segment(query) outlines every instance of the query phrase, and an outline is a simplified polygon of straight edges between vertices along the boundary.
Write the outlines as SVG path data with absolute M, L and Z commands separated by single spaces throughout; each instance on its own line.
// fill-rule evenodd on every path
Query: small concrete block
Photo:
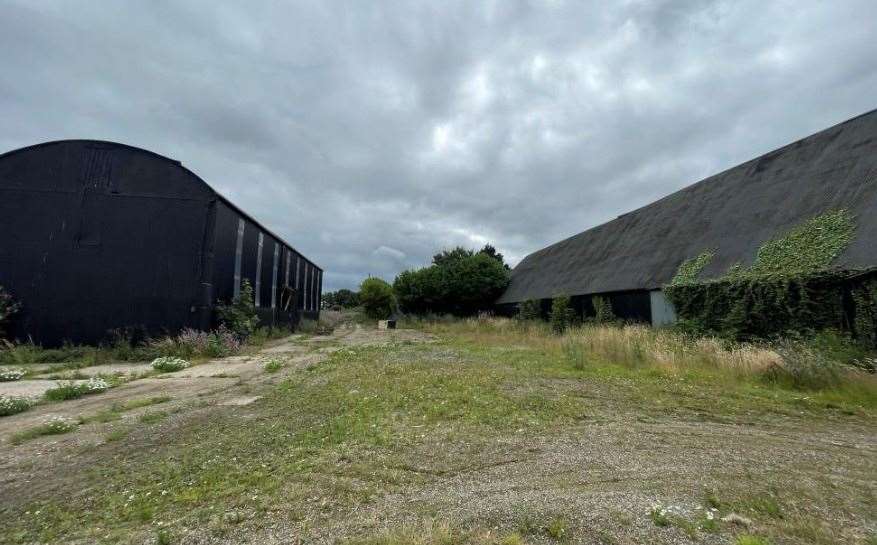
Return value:
M 396 320 L 380 320 L 378 323 L 378 330 L 396 329 Z

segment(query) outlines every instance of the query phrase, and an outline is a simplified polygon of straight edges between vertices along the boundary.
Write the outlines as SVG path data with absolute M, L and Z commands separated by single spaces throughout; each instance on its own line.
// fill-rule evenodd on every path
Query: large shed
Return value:
M 877 267 L 877 153 L 877 109 L 837 125 L 715 175 L 626 214 L 528 255 L 512 271 L 510 286 L 498 300 L 499 308 L 509 312 L 525 300 L 540 300 L 545 311 L 554 296 L 570 295 L 577 310 L 584 315 L 593 315 L 592 297 L 598 295 L 608 297 L 617 316 L 659 325 L 675 319 L 672 311 L 660 289 L 672 280 L 681 263 L 709 250 L 715 254 L 699 278 L 721 278 L 734 264 L 751 265 L 761 245 L 809 219 L 831 210 L 846 209 L 856 217 L 856 237 L 832 265 L 845 269 L 868 269 Z
M 245 278 L 252 284 L 261 324 L 293 327 L 302 317 L 317 318 L 319 314 L 323 270 L 216 191 L 178 161 L 129 145 L 93 140 L 66 140 L 35 145 L 0 155 L 0 284 L 22 305 L 11 326 L 12 336 L 50 346 L 65 342 L 92 343 L 104 340 L 118 330 L 139 336 L 172 333 L 186 327 L 206 329 L 213 325 L 216 303 L 232 301 Z

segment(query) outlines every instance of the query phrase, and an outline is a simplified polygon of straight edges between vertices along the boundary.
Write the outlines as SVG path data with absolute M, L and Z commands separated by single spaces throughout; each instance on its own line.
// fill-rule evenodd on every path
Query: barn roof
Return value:
M 306 257 L 293 246 L 274 232 L 266 227 L 252 215 L 243 210 L 233 202 L 219 192 L 197 174 L 188 168 L 180 161 L 146 149 L 112 141 L 89 139 L 65 139 L 40 143 L 0 153 L 0 160 L 23 153 L 37 151 L 59 146 L 97 145 L 126 150 L 152 158 L 158 161 L 169 163 L 183 170 L 196 182 L 203 185 L 221 201 L 262 231 L 294 251 L 298 255 L 317 270 L 324 272 L 322 268 L 316 265 L 313 261 Z
M 563 295 L 574 295 L 657 288 L 670 282 L 682 262 L 710 249 L 716 253 L 700 278 L 720 277 L 735 263 L 751 264 L 760 245 L 804 221 L 829 210 L 846 209 L 856 217 L 856 237 L 833 265 L 849 269 L 877 267 L 877 166 L 877 109 L 710 177 L 638 209 L 528 255 L 512 271 L 510 286 L 497 302 L 501 304 Z

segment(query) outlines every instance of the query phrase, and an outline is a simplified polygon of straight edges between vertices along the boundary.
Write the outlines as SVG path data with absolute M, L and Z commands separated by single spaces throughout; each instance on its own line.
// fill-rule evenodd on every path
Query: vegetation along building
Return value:
M 701 181 L 636 210 L 528 255 L 512 272 L 510 285 L 498 301 L 502 309 L 513 311 L 522 301 L 541 300 L 543 313 L 548 311 L 551 297 L 570 295 L 575 309 L 585 317 L 594 315 L 593 298 L 609 301 L 616 317 L 660 324 L 674 321 L 680 305 L 667 303 L 673 287 L 699 285 L 699 290 L 689 290 L 696 301 L 683 310 L 710 321 L 713 328 L 729 325 L 727 317 L 705 315 L 709 310 L 749 314 L 751 322 L 758 309 L 751 305 L 767 303 L 756 293 L 765 282 L 784 282 L 792 303 L 804 309 L 796 318 L 813 321 L 813 312 L 834 312 L 826 321 L 850 325 L 852 313 L 874 310 L 874 284 L 863 291 L 850 288 L 853 279 L 873 278 L 872 270 L 877 264 L 877 109 L 827 129 Z M 834 285 L 831 298 L 822 287 L 813 292 L 819 301 L 807 299 L 813 282 Z M 748 307 L 734 307 L 735 301 L 717 302 L 722 292 L 747 301 Z
M 234 205 L 178 161 L 141 149 L 117 143 L 86 140 L 69 140 L 41 144 L 0 154 L 0 284 L 22 305 L 11 326 L 11 336 L 48 345 L 101 341 L 120 329 L 136 335 L 174 332 L 186 327 L 205 329 L 212 327 L 217 302 L 230 302 L 246 279 L 252 284 L 257 311 L 262 325 L 293 325 L 302 317 L 318 317 L 323 271 L 275 234 Z

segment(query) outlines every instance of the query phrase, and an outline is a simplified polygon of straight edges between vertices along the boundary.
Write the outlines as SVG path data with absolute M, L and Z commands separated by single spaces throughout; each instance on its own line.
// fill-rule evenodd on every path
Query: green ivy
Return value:
M 680 265 L 674 278 L 671 280 L 670 285 L 677 285 L 688 284 L 696 282 L 701 272 L 712 260 L 715 255 L 713 251 L 708 250 L 693 258 L 685 261 Z
M 849 244 L 853 240 L 855 233 L 854 217 L 846 210 L 842 209 L 828 212 L 815 217 L 790 231 L 784 236 L 767 242 L 760 247 L 753 264 L 747 273 L 753 275 L 776 274 L 791 274 L 812 272 L 826 269 Z
M 866 277 L 853 271 L 827 270 L 853 239 L 855 235 L 855 219 L 847 210 L 833 210 L 808 220 L 782 236 L 769 241 L 761 246 L 751 267 L 745 268 L 739 263 L 733 264 L 722 278 L 701 282 L 696 279 L 715 254 L 710 250 L 681 264 L 676 275 L 664 291 L 674 306 L 681 321 L 696 325 L 698 329 L 740 340 L 770 337 L 790 331 L 806 332 L 829 328 L 852 330 L 867 344 L 877 347 L 877 280 L 861 280 Z M 852 325 L 847 315 L 851 299 L 854 310 Z

